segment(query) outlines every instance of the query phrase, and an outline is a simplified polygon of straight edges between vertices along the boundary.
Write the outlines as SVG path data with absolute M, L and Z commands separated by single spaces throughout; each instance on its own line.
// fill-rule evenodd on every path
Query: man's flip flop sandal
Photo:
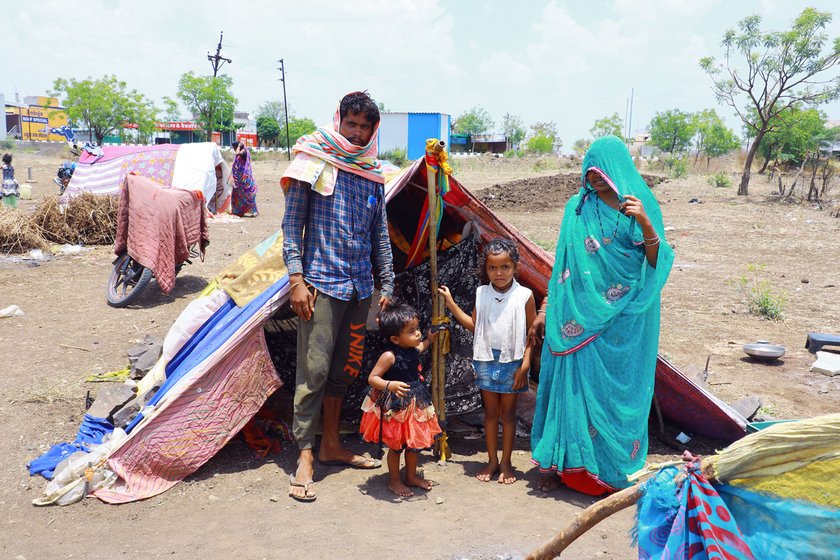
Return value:
M 299 483 L 296 479 L 294 475 L 290 475 L 290 485 L 289 496 L 296 500 L 303 502 L 309 502 L 314 501 L 317 497 L 315 482 L 311 480 L 305 483 Z M 296 495 L 292 493 L 292 488 L 296 488 L 295 487 L 304 489 L 304 495 L 302 496 Z

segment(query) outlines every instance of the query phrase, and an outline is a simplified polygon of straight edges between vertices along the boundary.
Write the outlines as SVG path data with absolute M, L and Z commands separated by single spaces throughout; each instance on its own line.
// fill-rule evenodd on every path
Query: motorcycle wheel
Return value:
M 107 285 L 106 296 L 108 304 L 113 307 L 120 308 L 129 305 L 137 299 L 146 288 L 152 277 L 152 271 L 138 263 L 126 253 L 116 259 Z

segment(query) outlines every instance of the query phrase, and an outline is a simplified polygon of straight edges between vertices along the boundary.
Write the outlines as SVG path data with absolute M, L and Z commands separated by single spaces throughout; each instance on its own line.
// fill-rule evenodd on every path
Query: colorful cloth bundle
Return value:
M 712 558 L 753 559 L 753 555 L 732 515 L 721 497 L 701 474 L 697 466 L 691 465 L 683 470 L 673 466 L 664 468 L 644 486 L 644 496 L 639 503 L 636 530 L 640 559 L 667 558 L 703 559 Z
M 672 466 L 662 469 L 644 488 L 644 497 L 639 501 L 637 531 L 640 558 L 759 558 L 763 560 L 793 558 L 834 559 L 840 549 L 840 489 L 836 481 L 840 479 L 840 413 L 796 422 L 780 423 L 741 439 L 702 463 L 702 475 L 695 463 L 690 463 L 684 471 Z

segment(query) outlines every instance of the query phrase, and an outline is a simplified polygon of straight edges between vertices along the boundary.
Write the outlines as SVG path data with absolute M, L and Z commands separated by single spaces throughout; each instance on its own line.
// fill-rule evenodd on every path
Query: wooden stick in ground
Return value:
M 574 520 L 561 531 L 557 535 L 527 556 L 525 560 L 545 560 L 555 558 L 575 540 L 602 520 L 619 511 L 635 504 L 642 495 L 641 485 L 639 484 L 620 491 L 594 504 L 576 515 Z
M 437 154 L 444 148 L 444 143 L 439 140 L 433 143 L 430 138 L 426 144 L 426 161 L 428 208 L 428 228 L 430 271 L 430 283 L 432 302 L 432 317 L 442 314 L 442 302 L 438 290 L 437 245 L 437 219 L 438 215 L 437 200 L 437 185 L 435 167 L 438 167 Z M 431 358 L 433 403 L 439 420 L 442 424 L 445 420 L 444 397 L 444 358 L 440 350 L 439 338 L 432 343 Z M 446 451 L 440 443 L 435 444 L 435 455 L 444 460 L 448 459 Z

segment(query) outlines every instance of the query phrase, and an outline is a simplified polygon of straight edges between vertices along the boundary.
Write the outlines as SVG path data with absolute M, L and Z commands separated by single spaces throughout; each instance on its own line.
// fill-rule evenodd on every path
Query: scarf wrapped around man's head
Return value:
M 281 186 L 285 192 L 293 180 L 309 183 L 315 191 L 326 196 L 331 196 L 337 174 L 333 168 L 340 169 L 379 183 L 385 183 L 381 162 L 377 159 L 379 122 L 375 124 L 370 140 L 365 146 L 356 146 L 340 134 L 341 114 L 340 116 L 340 101 L 331 124 L 320 127 L 314 132 L 301 137 L 291 150 L 297 155 L 281 179 Z

